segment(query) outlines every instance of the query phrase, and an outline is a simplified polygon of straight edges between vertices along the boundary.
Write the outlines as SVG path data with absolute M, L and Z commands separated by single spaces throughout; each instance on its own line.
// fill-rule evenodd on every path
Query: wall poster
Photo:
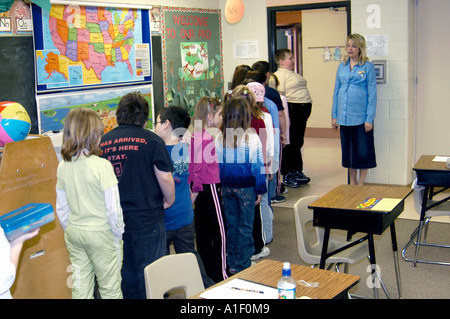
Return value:
M 129 8 L 115 8 L 103 6 L 82 6 L 74 4 L 52 4 L 49 11 L 34 4 L 32 8 L 35 57 L 36 99 L 40 133 L 62 131 L 66 116 L 71 109 L 81 107 L 94 109 L 104 121 L 105 133 L 116 126 L 115 111 L 122 96 L 129 92 L 140 91 L 146 98 L 151 108 L 147 127 L 152 128 L 153 112 L 153 104 L 150 25 L 149 13 L 147 9 Z
M 165 106 L 176 105 L 186 108 L 192 114 L 197 101 L 204 96 L 213 96 L 221 99 L 223 95 L 223 63 L 221 21 L 221 10 L 173 7 L 162 7 L 162 36 L 163 70 L 165 97 Z
M 121 98 L 126 94 L 132 92 L 140 92 L 146 99 L 150 107 L 149 119 L 146 126 L 147 129 L 153 129 L 154 114 L 153 101 L 152 97 L 153 93 L 151 84 L 145 85 L 121 86 L 117 87 L 88 90 L 62 92 L 49 94 L 41 94 L 36 97 L 38 109 L 39 127 L 41 134 L 49 131 L 58 132 L 63 130 L 66 117 L 70 110 L 77 108 L 89 108 L 97 112 L 102 120 L 104 125 L 104 134 L 117 126 L 116 117 L 116 109 Z
M 50 12 L 36 5 L 32 5 L 35 47 L 36 75 L 37 93 L 43 92 L 58 91 L 66 89 L 82 89 L 88 87 L 133 84 L 151 82 L 151 69 L 150 26 L 148 10 L 120 8 L 82 6 L 70 4 L 66 5 L 52 4 Z

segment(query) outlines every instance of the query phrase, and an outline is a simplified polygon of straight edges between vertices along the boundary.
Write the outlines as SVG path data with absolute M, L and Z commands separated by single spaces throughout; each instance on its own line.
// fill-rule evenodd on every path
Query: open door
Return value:
M 339 2 L 320 3 L 314 4 L 290 6 L 268 7 L 269 61 L 274 72 L 277 68 L 274 59 L 274 55 L 277 49 L 289 48 L 296 59 L 296 72 L 300 74 L 306 79 L 313 103 L 313 110 L 308 122 L 306 136 L 313 137 L 339 137 L 335 130 L 330 128 L 331 116 L 332 96 L 337 68 L 345 53 L 345 39 L 350 33 L 350 1 L 341 1 Z

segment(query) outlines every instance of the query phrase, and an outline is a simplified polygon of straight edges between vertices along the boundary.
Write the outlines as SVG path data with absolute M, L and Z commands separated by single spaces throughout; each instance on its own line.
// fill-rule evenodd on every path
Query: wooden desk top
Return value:
M 314 288 L 307 288 L 297 283 L 296 294 L 297 298 L 304 296 L 317 299 L 331 299 L 337 297 L 343 292 L 351 288 L 360 281 L 360 277 L 353 275 L 314 268 L 293 264 L 291 264 L 291 274 L 295 281 L 304 280 L 307 282 L 318 282 L 320 287 Z M 271 260 L 262 260 L 256 264 L 213 286 L 208 289 L 221 285 L 233 279 L 239 278 L 270 286 L 276 288 L 282 273 L 283 262 Z M 199 298 L 200 293 L 191 298 Z
M 450 172 L 450 170 L 446 168 L 446 163 L 444 162 L 434 162 L 433 159 L 437 156 L 435 155 L 422 155 L 416 163 L 413 168 L 415 170 L 441 170 L 445 171 Z
M 413 190 L 407 186 L 391 186 L 387 185 L 379 186 L 340 185 L 334 189 L 318 199 L 309 205 L 310 208 L 324 208 L 348 210 L 356 210 L 371 211 L 370 209 L 357 208 L 357 206 L 369 198 L 386 198 L 405 199 Z M 372 211 L 374 213 L 384 213 L 381 211 Z

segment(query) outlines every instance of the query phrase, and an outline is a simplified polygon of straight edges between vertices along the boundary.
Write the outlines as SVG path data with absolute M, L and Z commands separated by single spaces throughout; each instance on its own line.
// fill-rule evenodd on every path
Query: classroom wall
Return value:
M 450 155 L 450 109 L 449 105 L 450 97 L 448 70 L 450 69 L 450 60 L 447 52 L 450 52 L 450 20 L 448 16 L 450 9 L 450 0 L 435 0 L 431 1 L 419 0 L 417 10 L 417 89 L 416 139 L 416 159 L 425 154 Z
M 239 22 L 232 24 L 228 23 L 225 18 L 225 14 L 224 10 L 227 0 L 219 0 L 219 7 L 222 11 L 222 30 L 223 38 L 224 70 L 224 76 L 225 82 L 231 82 L 235 67 L 242 64 L 251 65 L 260 60 L 268 60 L 267 18 L 267 9 L 262 1 L 254 0 L 248 0 L 244 1 L 245 7 L 245 12 L 243 17 Z M 259 47 L 259 58 L 235 59 L 233 51 L 233 43 L 237 41 L 245 41 L 247 40 L 254 40 L 258 41 Z
M 355 0 L 351 2 L 352 18 L 352 32 L 367 35 L 386 35 L 388 39 L 388 55 L 370 56 L 370 60 L 386 60 L 387 66 L 387 75 L 386 84 L 377 84 L 378 103 L 374 129 L 377 160 L 377 168 L 369 170 L 367 182 L 406 185 L 412 181 L 412 167 L 414 163 L 414 117 L 415 99 L 414 68 L 415 62 L 414 43 L 414 19 L 415 9 L 414 0 L 379 0 L 375 2 L 370 0 Z M 367 21 L 374 12 L 368 9 L 371 4 L 378 5 L 380 22 L 379 27 L 372 27 Z

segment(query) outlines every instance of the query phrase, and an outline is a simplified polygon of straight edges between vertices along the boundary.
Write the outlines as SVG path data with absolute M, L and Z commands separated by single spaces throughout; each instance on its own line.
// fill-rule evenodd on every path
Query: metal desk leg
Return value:
M 399 298 L 400 299 L 402 298 L 402 294 L 401 283 L 400 273 L 398 257 L 398 251 L 396 235 L 395 225 L 394 221 L 390 226 L 392 244 L 392 248 L 394 257 L 395 270 L 397 283 Z
M 371 267 L 371 271 L 372 281 L 374 292 L 374 299 L 378 299 L 377 281 L 378 279 L 376 271 L 376 263 L 375 254 L 374 243 L 373 234 L 367 234 L 369 235 L 368 240 L 369 256 Z
M 321 255 L 320 265 L 320 269 L 324 269 L 327 257 L 327 251 L 330 233 L 330 228 L 326 227 L 324 233 L 323 243 Z
M 420 219 L 418 232 L 417 235 L 417 242 L 414 256 L 413 265 L 415 267 L 416 267 L 420 245 L 422 232 L 423 227 L 425 218 L 425 214 L 427 207 L 427 200 L 430 188 L 429 186 L 425 186 L 422 202 L 421 213 Z

